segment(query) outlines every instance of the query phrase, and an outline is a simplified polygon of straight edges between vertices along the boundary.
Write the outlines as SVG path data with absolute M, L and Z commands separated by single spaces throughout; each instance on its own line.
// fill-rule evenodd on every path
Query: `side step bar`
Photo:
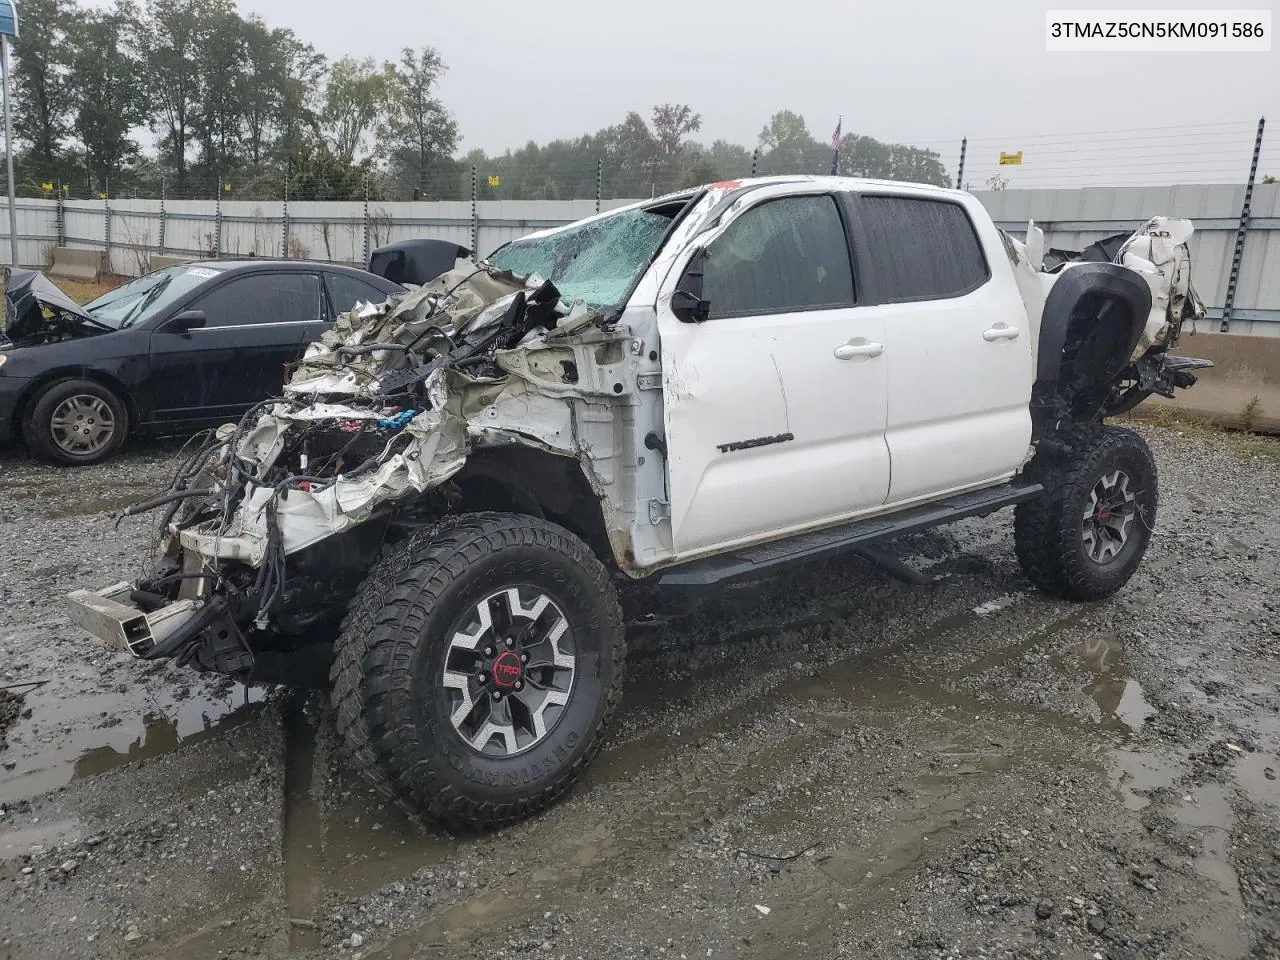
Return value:
M 972 516 L 982 515 L 1038 497 L 1044 491 L 1040 484 L 1006 484 L 1001 486 L 963 494 L 889 514 L 855 521 L 730 553 L 693 561 L 670 569 L 660 576 L 657 585 L 665 587 L 702 587 L 765 576 L 784 566 L 825 559 L 873 542 L 890 539 Z

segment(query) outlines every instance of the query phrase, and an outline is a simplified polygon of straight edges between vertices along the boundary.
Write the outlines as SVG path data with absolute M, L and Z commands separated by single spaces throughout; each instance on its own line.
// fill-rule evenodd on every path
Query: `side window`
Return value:
M 322 319 L 320 278 L 317 274 L 282 273 L 278 274 L 257 274 L 231 279 L 197 300 L 191 307 L 206 312 L 208 328 L 264 323 L 313 322 Z
M 766 202 L 746 212 L 709 246 L 703 281 L 703 298 L 709 301 L 710 319 L 757 314 L 780 313 L 850 305 L 854 302 L 854 288 L 846 238 L 835 200 L 829 196 L 785 197 Z
M 958 204 L 946 201 L 903 197 L 863 196 L 860 201 L 860 217 L 869 249 L 859 252 L 859 261 L 873 274 L 880 297 L 885 303 L 957 297 L 972 291 L 987 281 L 990 273 L 978 236 L 966 211 Z
M 335 314 L 340 315 L 348 312 L 359 302 L 381 304 L 390 296 L 371 284 L 350 275 L 326 273 L 326 277 L 331 301 Z

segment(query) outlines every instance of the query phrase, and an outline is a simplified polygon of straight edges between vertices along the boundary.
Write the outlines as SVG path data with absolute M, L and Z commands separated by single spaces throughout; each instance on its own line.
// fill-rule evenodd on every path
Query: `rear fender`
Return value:
M 1097 418 L 1138 344 L 1151 309 L 1151 291 L 1141 276 L 1124 266 L 1100 262 L 1080 262 L 1065 268 L 1046 296 L 1038 343 L 1037 376 L 1032 396 L 1032 419 L 1037 437 L 1051 431 L 1063 421 L 1088 422 Z

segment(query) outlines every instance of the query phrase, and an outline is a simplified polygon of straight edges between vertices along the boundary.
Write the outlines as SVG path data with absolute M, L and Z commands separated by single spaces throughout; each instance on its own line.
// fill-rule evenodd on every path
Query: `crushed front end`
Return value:
M 155 565 L 136 582 L 74 592 L 68 598 L 73 621 L 114 649 L 247 679 L 257 676 L 259 661 L 303 646 L 315 627 L 339 620 L 350 597 L 395 531 L 426 526 L 450 512 L 450 482 L 477 443 L 519 443 L 567 456 L 579 456 L 580 442 L 565 398 L 606 392 L 614 379 L 590 368 L 602 345 L 625 335 L 608 330 L 601 311 L 564 301 L 553 283 L 468 264 L 382 304 L 360 304 L 308 349 L 280 396 L 257 404 L 237 422 L 192 439 L 196 447 L 182 462 L 169 489 L 124 511 L 125 515 L 161 510 Z

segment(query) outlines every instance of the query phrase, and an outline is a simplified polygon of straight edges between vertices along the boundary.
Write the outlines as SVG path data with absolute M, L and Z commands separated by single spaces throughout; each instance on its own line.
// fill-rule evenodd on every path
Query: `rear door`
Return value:
M 158 375 L 188 378 L 183 408 L 157 411 L 161 419 L 221 419 L 238 416 L 255 402 L 282 392 L 286 364 L 298 360 L 310 329 L 318 328 L 325 314 L 320 274 L 283 271 L 234 275 L 184 306 L 183 310 L 204 310 L 206 325 L 183 333 L 167 332 L 162 326 L 152 338 L 153 367 Z
M 670 506 L 674 547 L 682 555 L 817 525 L 882 505 L 889 488 L 889 460 L 884 435 L 886 417 L 882 319 L 858 307 L 842 209 L 830 194 L 765 198 L 743 212 L 707 245 L 702 290 L 711 307 L 708 321 L 683 323 L 669 310 L 671 288 L 659 295 Z M 666 281 L 674 289 L 679 270 Z
M 888 388 L 886 437 L 893 468 L 889 503 L 925 498 L 1009 477 L 1027 454 L 1031 436 L 1029 404 L 1035 365 L 1025 309 L 1014 282 L 993 279 L 993 271 L 1007 264 L 998 232 L 979 207 L 971 214 L 963 199 L 904 193 L 866 194 L 854 198 L 855 244 L 860 261 L 866 265 L 865 291 L 883 325 Z

